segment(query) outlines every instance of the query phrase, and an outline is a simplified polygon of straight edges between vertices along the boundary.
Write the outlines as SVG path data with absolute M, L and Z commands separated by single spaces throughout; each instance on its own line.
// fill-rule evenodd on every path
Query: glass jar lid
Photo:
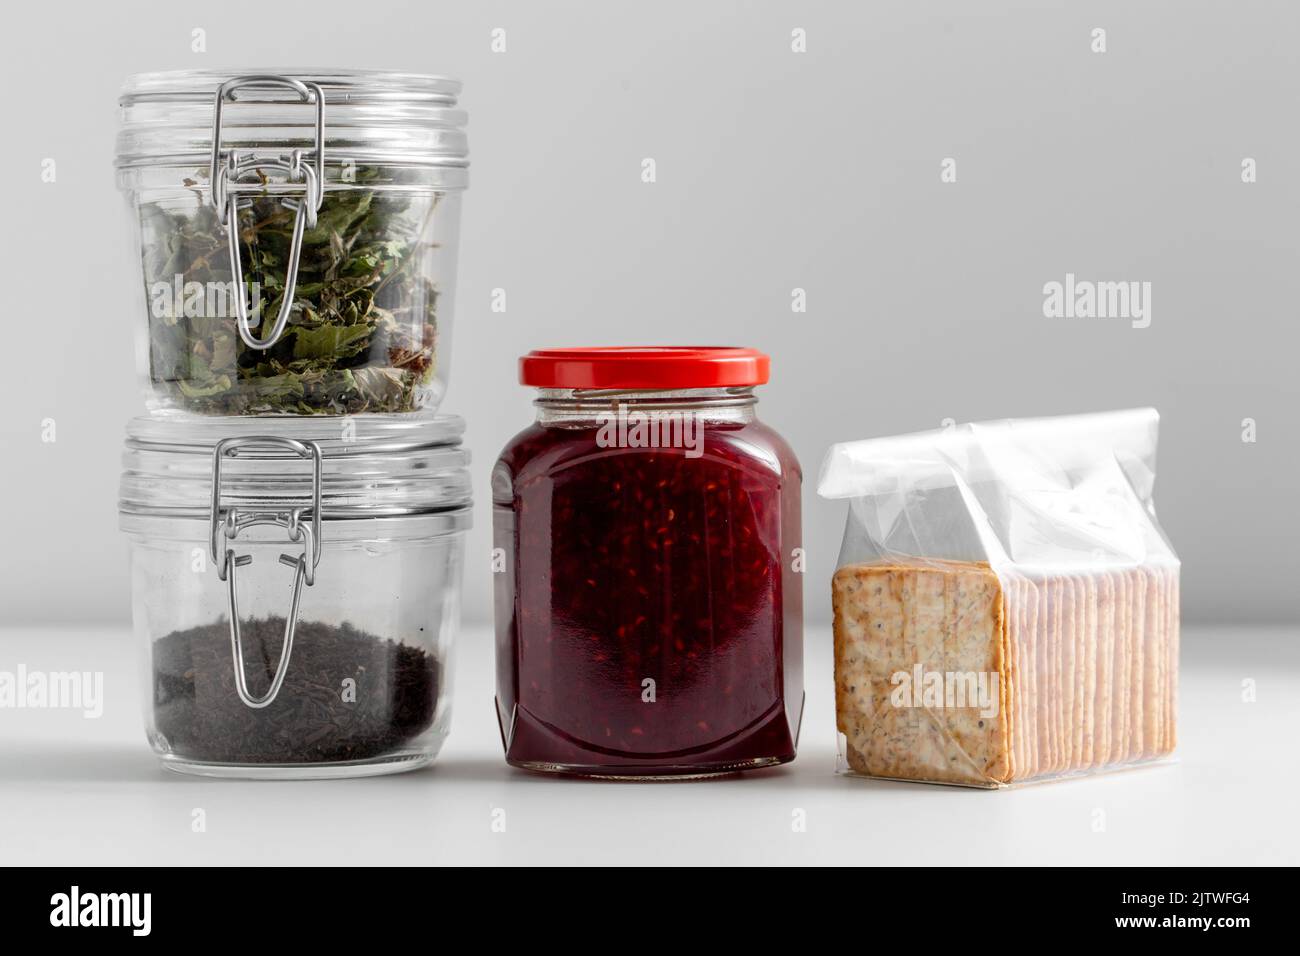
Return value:
M 467 116 L 456 104 L 462 83 L 449 77 L 384 71 L 303 69 L 234 71 L 202 70 L 144 73 L 127 78 L 120 96 L 121 123 L 117 140 L 116 163 L 119 169 L 143 166 L 187 166 L 206 163 L 212 153 L 218 93 L 222 93 L 220 144 L 223 149 L 264 150 L 271 155 L 293 150 L 315 151 L 320 128 L 328 180 L 345 182 L 349 163 L 386 163 L 465 170 L 468 165 Z M 458 185 L 453 175 L 447 185 Z
M 254 511 L 311 508 L 316 491 L 315 456 L 319 457 L 320 517 L 325 520 L 429 514 L 468 508 L 471 502 L 470 455 L 461 445 L 465 422 L 456 416 L 425 417 L 394 414 L 351 417 L 137 417 L 128 422 L 118 508 L 125 515 L 207 519 L 213 511 L 216 450 L 222 448 L 218 477 L 220 506 Z

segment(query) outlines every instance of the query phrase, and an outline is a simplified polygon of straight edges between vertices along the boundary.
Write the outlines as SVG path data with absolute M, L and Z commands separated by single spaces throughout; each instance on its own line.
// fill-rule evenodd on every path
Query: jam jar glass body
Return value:
M 459 419 L 391 415 L 340 419 L 286 419 L 269 438 L 264 419 L 136 419 L 129 423 L 120 496 L 120 526 L 128 536 L 134 629 L 141 654 L 146 735 L 165 768 L 197 775 L 277 779 L 363 776 L 418 768 L 434 760 L 450 728 L 452 652 L 459 627 L 464 544 L 470 521 L 470 482 Z M 224 452 L 214 495 L 214 460 L 219 444 Z M 314 452 L 319 450 L 319 494 L 313 487 Z
M 786 441 L 756 418 L 753 385 L 766 380 L 766 357 L 747 349 L 617 349 L 535 352 L 523 361 L 523 382 L 540 385 L 537 421 L 508 443 L 493 471 L 495 597 L 498 714 L 508 763 L 527 769 L 613 777 L 710 775 L 777 764 L 793 760 L 802 710 L 802 584 L 797 550 L 800 546 L 800 467 Z M 747 362 L 717 367 L 719 353 L 751 355 Z
M 449 370 L 461 197 L 467 185 L 468 152 L 464 111 L 457 108 L 460 82 L 443 77 L 373 71 L 333 71 L 247 74 L 204 70 L 133 75 L 123 88 L 116 156 L 117 181 L 128 205 L 137 362 L 150 408 L 210 415 L 336 415 L 434 410 L 445 392 Z

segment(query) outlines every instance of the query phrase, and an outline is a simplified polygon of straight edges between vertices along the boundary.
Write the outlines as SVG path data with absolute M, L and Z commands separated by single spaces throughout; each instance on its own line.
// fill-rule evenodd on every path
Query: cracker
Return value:
M 1147 607 L 1152 585 L 1152 574 L 1144 567 L 1137 567 L 1128 572 L 1132 585 L 1130 595 L 1130 623 L 1127 630 L 1132 645 L 1130 664 L 1132 675 L 1128 684 L 1128 709 L 1131 715 L 1131 724 L 1124 759 L 1138 760 L 1152 734 L 1152 719 L 1159 701 L 1148 692 L 1153 686 L 1148 669 L 1156 655 L 1152 653 L 1154 635 L 1147 630 Z
M 1150 570 L 1152 577 L 1152 606 L 1148 613 L 1149 627 L 1155 631 L 1155 641 L 1148 641 L 1148 649 L 1155 661 L 1155 674 L 1147 696 L 1156 698 L 1153 719 L 1153 738 L 1145 754 L 1153 758 L 1172 751 L 1170 717 L 1173 707 L 1171 691 L 1172 671 L 1175 667 L 1170 657 L 1169 603 L 1171 596 L 1171 568 L 1154 566 Z
M 1005 736 L 1006 744 L 1006 780 L 1013 780 L 1017 774 L 1011 737 L 1012 730 L 1013 658 L 1010 639 L 1009 612 L 1005 583 L 1003 589 L 1003 619 L 1001 649 L 1001 660 L 1002 666 L 1000 730 Z
M 988 785 L 1009 777 L 1007 724 L 1000 703 L 1006 627 L 1002 586 L 986 563 L 930 562 L 916 565 L 849 565 L 836 572 L 832 585 L 835 620 L 837 723 L 845 737 L 850 768 L 870 775 Z M 913 688 L 920 706 L 900 707 L 892 703 L 893 675 L 900 671 L 912 674 L 916 663 L 925 671 L 985 673 L 987 680 L 998 679 L 998 713 L 984 717 L 977 706 L 951 708 L 926 701 L 923 687 Z
M 1135 633 L 1141 645 L 1141 659 L 1134 662 L 1139 668 L 1139 676 L 1135 677 L 1134 699 L 1141 701 L 1142 709 L 1139 716 L 1140 737 L 1136 738 L 1132 756 L 1134 760 L 1155 754 L 1162 745 L 1165 686 L 1164 677 L 1164 637 L 1162 598 L 1163 583 L 1158 568 L 1142 568 L 1144 584 L 1141 611 L 1141 625 L 1135 624 Z
M 1025 638 L 1030 676 L 1028 704 L 1031 730 L 1030 738 L 1032 772 L 1035 777 L 1044 774 L 1047 764 L 1047 728 L 1043 704 L 1045 696 L 1044 685 L 1046 670 L 1043 651 L 1041 644 L 1040 609 L 1042 583 L 1034 577 L 1026 576 L 1023 586 L 1023 596 L 1025 619 Z
M 1089 574 L 1084 576 L 1085 595 L 1082 634 L 1079 642 L 1078 677 L 1081 698 L 1080 713 L 1081 751 L 1078 767 L 1085 768 L 1092 766 L 1098 742 L 1096 738 L 1096 673 L 1098 630 L 1098 616 L 1104 590 L 1101 577 Z
M 1069 670 L 1070 694 L 1070 770 L 1077 770 L 1083 766 L 1083 689 L 1084 623 L 1088 598 L 1087 575 L 1071 575 L 1070 620 L 1069 647 L 1066 660 Z
M 1040 583 L 1040 597 L 1038 642 L 1043 677 L 1042 686 L 1043 717 L 1046 728 L 1045 774 L 1055 774 L 1060 768 L 1059 742 L 1059 730 L 1057 709 L 1058 691 L 1056 680 L 1058 670 L 1056 633 L 1054 620 L 1059 602 L 1058 592 L 1059 578 L 1045 574 Z
M 1022 645 L 1024 621 L 1022 587 L 1023 579 L 1018 573 L 1005 571 L 1002 574 L 1006 604 L 1007 642 L 1009 646 L 1008 671 L 1011 682 L 1011 711 L 1008 715 L 1008 724 L 1013 754 L 1012 761 L 1016 778 L 1023 778 L 1029 776 L 1029 752 L 1026 725 L 1027 696 L 1029 676 L 1026 671 L 1026 659 Z
M 1017 717 L 1017 696 L 1019 692 L 1018 663 L 1012 641 L 1012 619 L 1015 612 L 1014 590 L 1016 586 L 1014 576 L 999 571 L 999 579 L 1002 585 L 1004 602 L 1004 622 L 1002 648 L 1003 670 L 1002 691 L 1003 713 L 1003 727 L 1007 741 L 1007 780 L 1017 779 L 1020 767 L 1019 738 L 1016 725 Z
M 1043 648 L 1047 663 L 1047 680 L 1045 686 L 1045 704 L 1048 727 L 1048 773 L 1055 774 L 1062 768 L 1061 737 L 1059 672 L 1060 673 L 1058 620 L 1061 582 L 1059 576 L 1049 576 L 1044 579 L 1043 594 L 1043 604 L 1040 615 L 1041 629 L 1040 643 Z
M 1166 570 L 1165 644 L 1168 663 L 1166 698 L 1168 705 L 1166 746 L 1165 753 L 1173 753 L 1177 743 L 1177 715 L 1180 636 L 1180 568 L 1175 565 Z
M 1072 585 L 1068 575 L 1062 574 L 1056 580 L 1056 601 L 1053 616 L 1054 623 L 1051 640 L 1053 648 L 1054 670 L 1054 698 L 1057 733 L 1056 738 L 1058 755 L 1056 764 L 1058 773 L 1067 771 L 1070 766 L 1070 693 L 1067 693 L 1068 679 L 1068 669 L 1066 663 L 1066 655 L 1068 608 Z
M 1112 577 L 1116 583 L 1116 595 L 1114 624 L 1113 651 L 1108 694 L 1112 709 L 1111 735 L 1106 764 L 1117 764 L 1122 758 L 1131 719 L 1126 681 L 1131 680 L 1132 624 L 1132 609 L 1133 581 L 1129 570 L 1112 571 Z
M 1036 584 L 1028 578 L 1022 578 L 1020 589 L 1021 630 L 1020 635 L 1021 649 L 1025 678 L 1025 709 L 1023 715 L 1027 753 L 1026 777 L 1036 777 L 1042 770 L 1042 736 L 1039 706 L 1041 682 L 1038 666 L 1038 655 L 1036 645 L 1038 596 Z
M 1107 572 L 1100 572 L 1098 576 L 1101 587 L 1101 597 L 1098 608 L 1096 653 L 1093 665 L 1094 676 L 1094 749 L 1090 767 L 1098 767 L 1108 763 L 1113 713 L 1111 688 L 1112 678 L 1118 586 L 1113 576 Z
M 1063 604 L 1063 629 L 1060 637 L 1062 649 L 1062 708 L 1067 731 L 1066 741 L 1067 747 L 1066 766 L 1071 772 L 1080 766 L 1082 746 L 1082 734 L 1080 728 L 1081 697 L 1078 678 L 1079 670 L 1077 665 L 1079 624 L 1084 587 L 1082 575 L 1068 575 L 1065 579 L 1065 598 Z
M 1077 602 L 1075 617 L 1074 652 L 1075 726 L 1078 748 L 1073 764 L 1076 770 L 1086 767 L 1090 754 L 1090 740 L 1087 720 L 1091 712 L 1091 703 L 1085 693 L 1089 625 L 1095 618 L 1096 587 L 1091 575 L 1079 574 L 1076 583 Z

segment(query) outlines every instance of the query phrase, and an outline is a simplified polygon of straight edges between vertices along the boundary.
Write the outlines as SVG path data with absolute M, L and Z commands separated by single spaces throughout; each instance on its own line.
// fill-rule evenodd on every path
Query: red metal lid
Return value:
M 769 376 L 770 357 L 754 349 L 729 347 L 595 347 L 589 348 L 535 350 L 520 359 L 520 383 L 544 388 L 673 389 L 752 386 L 767 383 Z

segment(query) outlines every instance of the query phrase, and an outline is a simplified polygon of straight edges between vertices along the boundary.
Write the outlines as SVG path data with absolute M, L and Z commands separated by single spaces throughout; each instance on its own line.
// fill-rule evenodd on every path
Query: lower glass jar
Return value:
M 353 420 L 299 419 L 277 422 L 275 438 L 266 436 L 267 422 L 225 419 L 173 420 L 137 419 L 129 426 L 121 493 L 121 525 L 130 540 L 134 628 L 144 651 L 147 735 L 156 753 L 169 769 L 204 775 L 283 778 L 358 776 L 412 769 L 433 761 L 450 729 L 451 650 L 458 629 L 464 538 L 470 522 L 468 456 L 458 445 L 463 426 L 458 420 L 378 416 Z
M 493 472 L 494 544 L 504 563 L 496 577 L 497 707 L 508 763 L 527 769 L 609 777 L 700 776 L 757 768 L 793 760 L 802 708 L 802 593 L 799 561 L 801 472 L 790 446 L 754 416 L 753 386 L 767 380 L 767 357 L 745 349 L 580 349 L 534 352 L 522 361 L 522 381 L 540 387 L 538 421 L 508 443 Z

